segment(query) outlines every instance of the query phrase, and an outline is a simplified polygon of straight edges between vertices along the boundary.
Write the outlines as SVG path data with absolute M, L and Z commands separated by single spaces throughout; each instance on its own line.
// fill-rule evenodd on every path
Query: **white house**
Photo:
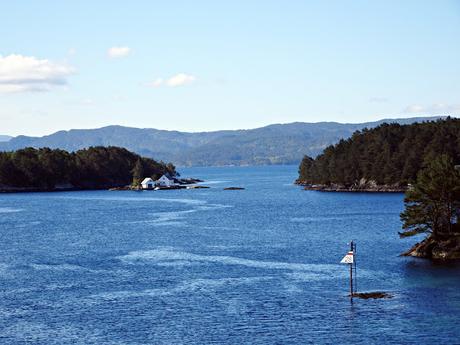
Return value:
M 141 183 L 143 189 L 153 189 L 155 184 L 155 182 L 150 178 L 145 178 Z
M 175 184 L 174 180 L 169 178 L 165 175 L 162 175 L 155 183 L 156 185 L 162 187 L 170 187 L 174 185 L 176 185 Z

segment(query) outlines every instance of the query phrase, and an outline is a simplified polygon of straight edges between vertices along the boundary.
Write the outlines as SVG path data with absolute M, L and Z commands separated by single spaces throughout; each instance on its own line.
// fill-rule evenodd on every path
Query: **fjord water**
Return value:
M 454 343 L 460 340 L 460 268 L 459 264 L 437 265 L 418 259 L 397 257 L 418 239 L 399 240 L 397 232 L 400 228 L 399 214 L 403 206 L 403 194 L 327 193 L 304 191 L 293 184 L 297 168 L 292 166 L 269 167 L 199 168 L 183 170 L 184 175 L 203 178 L 210 189 L 132 192 L 87 191 L 79 192 L 13 194 L 0 195 L 0 344 L 217 344 L 394 343 Z M 348 266 L 338 264 L 348 249 L 349 239 L 357 240 L 358 289 L 362 291 L 383 290 L 393 294 L 394 298 L 383 300 L 348 300 Z M 247 189 L 238 191 L 223 191 L 226 186 L 241 186 Z

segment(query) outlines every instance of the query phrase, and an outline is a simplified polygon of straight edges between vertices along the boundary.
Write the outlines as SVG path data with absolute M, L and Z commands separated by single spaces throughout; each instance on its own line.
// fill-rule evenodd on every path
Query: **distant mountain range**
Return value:
M 4 142 L 8 141 L 13 138 L 13 137 L 6 135 L 0 135 L 0 142 Z
M 0 142 L 0 151 L 14 150 L 26 147 L 42 147 L 59 148 L 72 151 L 93 146 L 117 146 L 124 147 L 141 155 L 173 163 L 178 166 L 202 166 L 298 164 L 305 154 L 315 156 L 328 146 L 337 142 L 341 139 L 350 137 L 353 132 L 365 128 L 373 128 L 385 122 L 392 123 L 407 124 L 442 118 L 439 116 L 435 117 L 404 118 L 400 119 L 386 119 L 374 122 L 354 124 L 345 124 L 333 122 L 275 124 L 259 128 L 246 130 L 229 130 L 193 133 L 152 129 L 146 129 L 117 126 L 111 126 L 95 129 L 77 129 L 66 131 L 59 131 L 53 134 L 41 137 L 17 136 L 5 142 Z

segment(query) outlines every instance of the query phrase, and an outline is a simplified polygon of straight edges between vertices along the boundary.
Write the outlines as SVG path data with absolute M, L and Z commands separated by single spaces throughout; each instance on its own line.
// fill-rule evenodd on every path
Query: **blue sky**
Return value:
M 360 122 L 384 118 L 442 114 L 460 115 L 460 1 L 198 1 L 11 1 L 3 3 L 0 15 L 0 134 L 44 135 L 62 129 L 99 127 L 112 124 L 193 131 L 258 127 L 272 123 L 333 121 Z

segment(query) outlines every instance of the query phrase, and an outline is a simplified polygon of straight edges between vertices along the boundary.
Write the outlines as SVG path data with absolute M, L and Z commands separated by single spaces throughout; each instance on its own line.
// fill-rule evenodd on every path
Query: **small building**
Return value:
M 142 189 L 154 189 L 155 183 L 151 178 L 145 178 L 141 183 Z
M 167 177 L 169 176 L 163 175 L 155 182 L 156 185 L 162 187 L 170 187 L 175 185 L 175 183 L 174 179 Z

